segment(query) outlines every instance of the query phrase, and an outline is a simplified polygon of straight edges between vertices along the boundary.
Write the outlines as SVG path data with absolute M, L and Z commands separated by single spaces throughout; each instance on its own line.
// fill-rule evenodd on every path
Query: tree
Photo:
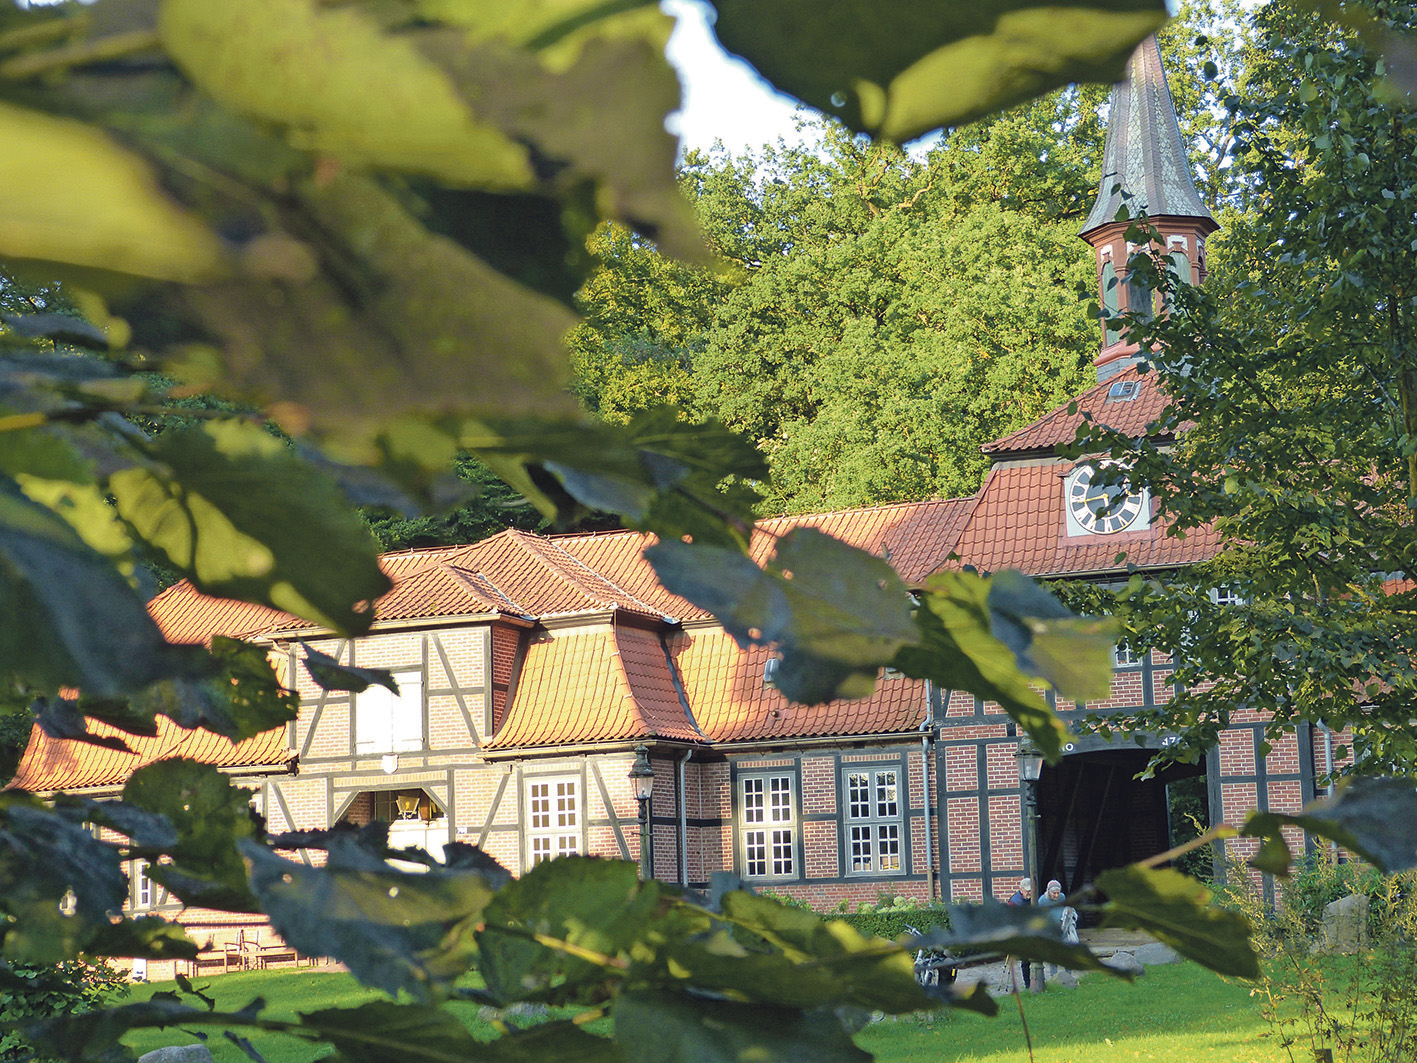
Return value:
M 593 410 L 615 419 L 660 395 L 722 418 L 760 444 L 775 475 L 761 512 L 797 511 L 974 492 L 985 469 L 979 446 L 1028 422 L 1075 391 L 1083 377 L 1093 329 L 1075 293 L 1090 282 L 1087 255 L 1072 230 L 1095 190 L 1100 139 L 1095 92 L 1070 90 L 952 132 L 924 160 L 855 138 L 838 125 L 823 125 L 820 151 L 780 146 L 737 158 L 690 153 L 682 176 L 711 247 L 730 265 L 717 271 L 687 269 L 620 233 L 607 242 L 612 252 L 581 293 L 589 318 L 573 337 L 580 390 Z
M 1193 291 L 1154 271 L 1173 312 L 1146 327 L 1174 401 L 1148 440 L 1094 436 L 1084 450 L 1105 442 L 1153 492 L 1178 534 L 1213 523 L 1225 538 L 1225 552 L 1195 573 L 1160 586 L 1138 575 L 1116 601 L 1134 644 L 1177 649 L 1182 693 L 1138 727 L 1182 730 L 1192 759 L 1210 746 L 1236 706 L 1272 712 L 1271 735 L 1308 723 L 1351 731 L 1354 757 L 1365 769 L 1410 771 L 1417 760 L 1412 704 L 1417 692 L 1417 635 L 1411 579 L 1417 570 L 1417 379 L 1412 294 L 1417 288 L 1412 248 L 1417 246 L 1413 114 L 1374 85 L 1384 62 L 1342 30 L 1293 5 L 1276 3 L 1255 14 L 1255 43 L 1243 75 L 1229 87 L 1238 209 L 1229 218 L 1220 273 L 1223 290 Z M 1413 9 L 1389 4 L 1381 12 L 1391 26 L 1409 27 Z M 1212 601 L 1214 587 L 1228 588 L 1227 605 Z

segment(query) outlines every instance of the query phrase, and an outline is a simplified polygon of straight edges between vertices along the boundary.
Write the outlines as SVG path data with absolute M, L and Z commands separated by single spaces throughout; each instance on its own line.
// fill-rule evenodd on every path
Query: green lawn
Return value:
M 1226 982 L 1191 964 L 1152 968 L 1134 986 L 1092 975 L 1076 990 L 1023 996 L 1037 1063 L 1115 1063 L 1152 1060 L 1195 1063 L 1287 1063 L 1287 1056 L 1272 1040 L 1245 983 Z M 858 1036 L 859 1043 L 884 1063 L 1024 1063 L 1028 1060 L 1018 1014 L 1011 998 L 1004 998 L 998 1019 L 953 1012 L 933 1019 L 914 1017 L 874 1024 Z M 269 1002 L 268 1015 L 293 1018 L 296 1012 L 357 1004 L 380 996 L 362 988 L 348 975 L 323 970 L 285 970 L 224 975 L 201 982 L 222 1010 L 236 1010 L 260 995 Z M 250 1039 L 270 1063 L 303 1063 L 324 1050 L 281 1035 L 257 1034 Z M 192 1034 L 174 1030 L 133 1034 L 128 1042 L 139 1051 L 197 1040 Z M 213 1029 L 208 1042 L 218 1063 L 244 1063 L 246 1057 Z M 454 1005 L 476 1035 L 491 1036 L 493 1031 L 475 1018 L 476 1007 Z M 146 999 L 155 989 L 172 989 L 170 983 L 135 987 L 128 1001 Z

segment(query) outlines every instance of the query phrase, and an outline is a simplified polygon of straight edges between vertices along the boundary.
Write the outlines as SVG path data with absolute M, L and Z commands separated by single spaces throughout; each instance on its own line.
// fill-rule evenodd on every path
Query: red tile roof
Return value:
M 1212 527 L 1194 530 L 1183 539 L 1169 537 L 1159 523 L 1144 531 L 1068 537 L 1065 526 L 1062 483 L 1075 464 L 1057 462 L 1038 464 L 1002 464 L 992 469 L 981 491 L 971 519 L 955 548 L 961 563 L 991 572 L 1012 567 L 1034 577 L 1056 577 L 1121 570 L 1128 564 L 1149 568 L 1192 564 L 1213 557 L 1219 551 L 1219 537 Z M 1124 551 L 1127 557 L 1119 564 L 1115 557 Z
M 157 735 L 150 737 L 129 735 L 112 726 L 89 719 L 87 728 L 98 737 L 122 739 L 130 751 L 126 752 L 69 739 L 55 739 L 34 726 L 16 775 L 6 788 L 45 793 L 53 791 L 120 787 L 135 770 L 155 762 L 182 757 L 219 767 L 258 769 L 284 767 L 296 754 L 287 747 L 285 727 L 274 729 L 237 743 L 204 730 L 181 728 L 166 717 L 157 717 Z
M 998 456 L 1017 453 L 1051 452 L 1057 446 L 1073 442 L 1086 413 L 1096 421 L 1126 435 L 1137 437 L 1146 434 L 1148 425 L 1155 420 L 1171 400 L 1161 385 L 1160 375 L 1154 371 L 1143 373 L 1135 365 L 1097 385 L 1070 402 L 1060 406 L 1029 426 L 983 447 L 985 453 Z M 1115 384 L 1137 382 L 1141 388 L 1137 397 L 1129 401 L 1108 401 L 1108 394 Z
M 690 741 L 703 740 L 690 721 L 678 696 L 658 633 L 618 623 L 570 630 L 544 632 L 531 640 L 519 678 L 515 698 L 504 724 L 486 749 L 615 741 L 657 737 Z
M 761 646 L 742 651 L 731 637 L 716 627 L 696 627 L 673 634 L 669 647 L 700 728 L 711 741 L 724 742 L 829 736 L 854 736 L 912 731 L 920 725 L 925 713 L 924 682 L 900 677 L 880 680 L 872 697 L 852 700 L 842 699 L 811 707 L 790 703 L 774 688 L 763 684 L 764 666 L 771 653 Z

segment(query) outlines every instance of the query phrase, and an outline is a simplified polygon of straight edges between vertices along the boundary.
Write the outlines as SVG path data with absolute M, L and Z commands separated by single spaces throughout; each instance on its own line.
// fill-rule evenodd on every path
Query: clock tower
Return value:
M 1153 307 L 1130 305 L 1152 297 L 1143 287 L 1128 285 L 1128 261 L 1137 247 L 1124 236 L 1132 218 L 1145 214 L 1164 245 L 1156 249 L 1170 260 L 1184 281 L 1202 284 L 1206 273 L 1206 238 L 1218 228 L 1196 189 L 1155 36 L 1145 39 L 1130 59 L 1122 81 L 1113 86 L 1099 193 L 1079 235 L 1094 249 L 1103 319 L 1101 347 L 1095 361 L 1099 382 L 1105 381 L 1138 361 L 1138 345 L 1125 342 L 1120 329 L 1107 319 L 1126 310 L 1149 312 Z

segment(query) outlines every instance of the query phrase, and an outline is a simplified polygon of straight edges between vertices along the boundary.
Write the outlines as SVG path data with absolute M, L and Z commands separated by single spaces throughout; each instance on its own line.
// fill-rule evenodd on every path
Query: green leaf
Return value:
M 1066 730 L 1054 711 L 1018 668 L 1016 656 L 993 635 L 988 601 L 991 582 L 969 573 L 941 572 L 927 580 L 914 619 L 921 633 L 919 644 L 904 647 L 891 663 L 905 674 L 917 678 L 929 678 L 943 688 L 964 689 L 997 703 L 1028 733 L 1047 757 L 1059 757 Z
M 1153 870 L 1133 866 L 1105 871 L 1097 877 L 1097 886 L 1109 899 L 1103 914 L 1101 926 L 1147 931 L 1185 956 L 1218 973 L 1249 979 L 1260 977 L 1258 960 L 1249 939 L 1250 927 L 1244 915 L 1216 904 L 1212 892 L 1199 882 L 1171 869 Z
M 360 693 L 376 684 L 384 687 L 397 696 L 399 688 L 389 669 L 368 669 L 342 665 L 334 658 L 317 650 L 302 642 L 305 653 L 304 664 L 311 677 L 321 689 L 345 691 Z
M 527 149 L 477 117 L 472 107 L 459 97 L 448 77 L 407 38 L 385 32 L 362 7 L 330 7 L 306 0 L 259 0 L 215 9 L 203 0 L 164 0 L 159 26 L 165 48 L 186 74 L 221 103 L 241 113 L 283 126 L 295 145 L 351 163 L 433 175 L 455 185 L 507 190 L 529 187 L 533 177 Z
M 0 801 L 0 906 L 11 918 L 4 930 L 3 953 L 7 959 L 37 963 L 53 963 L 75 956 L 97 927 L 109 925 L 109 913 L 120 909 L 127 895 L 127 879 L 120 867 L 117 853 L 68 815 L 45 808 L 26 794 L 9 794 Z M 73 895 L 72 915 L 67 913 L 62 903 L 71 890 Z
M 834 1014 L 827 1010 L 815 1012 L 686 997 L 648 990 L 622 992 L 616 999 L 613 1010 L 616 1040 L 629 1063 L 867 1063 L 873 1058 L 855 1045 Z
M 620 513 L 631 526 L 674 541 L 689 535 L 695 542 L 746 548 L 758 495 L 746 484 L 767 479 L 769 473 L 761 453 L 748 440 L 713 419 L 691 424 L 675 406 L 659 406 L 636 413 L 626 425 L 536 420 L 468 422 L 458 430 L 459 444 L 473 450 L 525 494 L 550 518 L 566 517 L 525 468 L 540 464 L 557 477 L 569 495 L 586 507 Z
M 184 728 L 201 728 L 239 742 L 294 720 L 298 712 L 298 696 L 281 685 L 272 667 L 265 647 L 217 635 L 211 642 L 208 677 L 161 680 L 130 698 L 125 704 L 84 697 L 79 706 L 85 716 L 102 719 L 131 732 L 148 731 L 147 725 L 158 715 L 166 716 Z
M 1410 779 L 1358 777 L 1342 782 L 1333 799 L 1324 798 L 1307 806 L 1300 816 L 1266 812 L 1251 812 L 1240 835 L 1265 839 L 1260 852 L 1251 865 L 1274 874 L 1288 875 L 1292 857 L 1280 828 L 1290 825 L 1335 842 L 1362 857 L 1386 874 L 1394 874 L 1417 866 L 1417 788 Z
M 731 550 L 664 541 L 644 551 L 666 589 L 714 613 L 740 645 L 775 644 L 781 647 L 784 663 L 777 683 L 785 696 L 820 702 L 842 693 L 858 696 L 870 692 L 879 667 L 915 636 L 904 585 L 886 562 L 814 529 L 794 529 L 778 541 L 774 556 L 762 570 L 741 554 Z M 827 682 L 816 681 L 825 669 Z
M 82 541 L 73 528 L 53 511 L 26 498 L 12 481 L 0 479 L 0 597 L 7 605 L 0 613 L 0 655 L 18 676 L 44 689 L 72 685 L 99 696 L 117 696 L 139 690 L 161 677 L 190 673 L 200 653 L 168 645 L 136 594 L 108 560 Z
M 1035 905 L 1013 906 L 991 901 L 978 904 L 951 905 L 949 911 L 949 929 L 935 929 L 916 937 L 911 943 L 911 947 L 977 951 L 983 949 L 1028 960 L 1055 964 L 1077 970 L 1099 971 L 1130 979 L 1129 975 L 1102 964 L 1087 946 L 1064 942 L 1059 923 L 1052 913 Z
M 504 1004 L 524 1000 L 592 1002 L 605 978 L 619 974 L 586 955 L 615 958 L 641 936 L 661 900 L 657 884 L 640 882 L 634 863 L 577 856 L 539 863 L 519 879 L 502 889 L 485 911 L 485 928 L 478 933 L 479 967 L 490 993 Z M 565 943 L 569 948 L 559 949 L 537 940 L 535 936 Z
M 720 897 L 722 912 L 741 948 L 735 951 L 724 941 L 689 939 L 684 946 L 670 952 L 688 972 L 693 985 L 738 992 L 767 1004 L 789 1004 L 804 1008 L 844 1005 L 898 1014 L 922 1010 L 933 1006 L 915 980 L 912 956 L 907 949 L 862 934 L 845 922 L 825 919 L 817 913 L 785 905 L 774 899 L 736 890 Z M 715 955 L 721 959 L 716 971 L 708 962 Z M 711 970 L 718 976 L 712 981 L 705 979 Z
M 105 333 L 81 318 L 59 313 L 41 313 L 18 315 L 0 315 L 0 320 L 20 335 L 32 339 L 43 339 L 62 344 L 71 344 L 98 350 L 108 350 L 109 340 Z
M 1037 583 L 1013 569 L 994 574 L 989 580 L 988 604 L 992 634 L 1014 652 L 1021 672 L 1047 680 L 1063 697 L 1077 701 L 1105 698 L 1110 692 L 1112 676 L 1112 650 L 1116 640 L 1116 621 L 1109 619 L 1086 619 L 1075 616 Z
M 210 279 L 222 273 L 223 257 L 219 241 L 200 219 L 181 208 L 163 192 L 147 164 L 97 131 L 78 123 L 0 103 L 0 141 L 7 146 L 0 164 L 0 257 L 11 260 L 31 259 L 168 280 L 192 282 Z
M 778 88 L 844 121 L 849 127 L 902 142 L 938 127 L 960 124 L 1075 81 L 1119 81 L 1125 61 L 1139 42 L 1166 22 L 1166 9 L 1158 0 L 1127 0 L 1107 5 L 1069 0 L 1047 8 L 1012 2 L 983 8 L 963 0 L 936 2 L 913 0 L 882 6 L 859 0 L 840 0 L 824 5 L 792 0 L 716 0 L 716 32 L 724 47 L 745 59 Z
M 123 803 L 166 817 L 176 831 L 178 842 L 168 850 L 172 862 L 151 865 L 148 874 L 185 900 L 242 911 L 259 911 L 248 887 L 246 868 L 237 845 L 257 834 L 256 816 L 250 807 L 251 792 L 233 785 L 227 775 L 215 768 L 180 757 L 147 765 L 135 771 L 123 788 Z
M 192 343 L 174 344 L 166 337 L 165 359 L 184 380 L 207 387 L 237 388 L 280 406 L 293 422 L 313 425 L 367 461 L 370 432 L 403 413 L 442 414 L 453 410 L 500 416 L 567 414 L 575 407 L 564 387 L 568 361 L 561 339 L 577 320 L 567 307 L 508 278 L 454 240 L 436 233 L 418 216 L 416 205 L 370 178 L 343 171 L 325 182 L 298 181 L 291 193 L 302 236 L 301 258 L 335 264 L 326 272 L 305 271 L 295 281 L 259 278 L 182 294 L 182 308 Z M 212 373 L 213 345 L 225 353 L 225 366 Z M 290 235 L 267 234 L 261 239 L 294 242 Z
M 310 1033 L 333 1045 L 342 1060 L 348 1063 L 424 1063 L 459 1063 L 494 1058 L 497 1046 L 481 1044 L 472 1037 L 466 1026 L 447 1010 L 424 1004 L 401 1004 L 385 1001 L 375 1001 L 352 1008 L 339 1008 L 301 1013 L 301 1019 Z
M 156 960 L 194 958 L 199 952 L 197 942 L 190 938 L 182 926 L 159 916 L 144 916 L 134 919 L 124 919 L 118 922 L 99 926 L 85 945 L 85 950 L 90 956 L 143 957 Z
M 474 956 L 473 933 L 494 893 L 508 881 L 508 873 L 489 858 L 460 862 L 454 867 L 434 866 L 422 873 L 400 871 L 358 848 L 353 839 L 330 842 L 328 865 L 317 868 L 285 860 L 263 846 L 247 841 L 240 847 L 251 864 L 251 884 L 276 930 L 292 947 L 305 954 L 330 956 L 347 966 L 360 981 L 394 995 L 404 991 L 423 1002 L 439 999 L 467 970 Z
M 202 1022 L 214 1017 L 210 1011 L 182 1003 L 174 993 L 158 993 L 145 1002 L 64 1014 L 24 1027 L 24 1036 L 52 1058 L 97 1063 L 112 1063 L 116 1060 L 132 1058 L 131 1053 L 120 1046 L 119 1039 L 130 1030 L 157 1027 L 179 1026 L 186 1022 Z
M 148 448 L 158 465 L 121 470 L 109 482 L 118 510 L 138 537 L 158 548 L 204 592 L 266 604 L 345 633 L 366 631 L 372 615 L 368 604 L 389 586 L 377 563 L 377 546 L 363 523 L 346 509 L 334 483 L 300 463 L 283 443 L 255 425 L 232 421 L 164 432 Z
M 614 1041 L 591 1034 L 571 1022 L 547 1022 L 502 1036 L 493 1045 L 498 1063 L 546 1063 L 553 1060 L 574 1061 L 578 1063 L 623 1063 L 625 1057 Z
M 657 243 L 663 253 L 686 258 L 705 257 L 690 207 L 680 194 L 675 179 L 676 139 L 665 130 L 664 118 L 680 106 L 679 84 L 664 54 L 672 20 L 644 5 L 633 21 L 616 32 L 582 32 L 575 43 L 573 59 L 564 53 L 551 57 L 495 43 L 468 45 L 463 32 L 443 29 L 417 35 L 420 46 L 446 73 L 481 120 L 492 124 L 516 142 L 534 146 L 540 174 L 554 173 L 553 186 L 565 189 L 584 181 L 595 184 L 600 213 L 626 223 Z M 542 4 L 503 4 L 502 18 L 519 8 L 525 14 L 537 13 Z M 595 109 L 583 106 L 587 98 L 598 101 Z M 615 113 L 615 123 L 605 123 L 605 113 Z

